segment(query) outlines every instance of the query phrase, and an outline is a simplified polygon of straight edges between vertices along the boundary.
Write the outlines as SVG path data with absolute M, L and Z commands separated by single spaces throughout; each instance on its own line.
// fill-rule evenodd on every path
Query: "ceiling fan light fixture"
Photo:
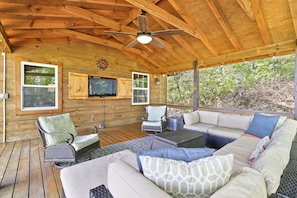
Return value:
M 147 44 L 151 42 L 152 40 L 152 36 L 147 34 L 141 34 L 143 35 L 139 35 L 137 38 L 137 41 L 142 44 Z

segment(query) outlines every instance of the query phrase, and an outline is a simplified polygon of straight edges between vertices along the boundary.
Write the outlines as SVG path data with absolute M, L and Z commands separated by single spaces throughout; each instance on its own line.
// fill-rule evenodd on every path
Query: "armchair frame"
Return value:
M 74 139 L 74 138 L 73 134 L 69 133 L 49 133 L 44 130 L 41 126 L 38 120 L 36 122 L 36 126 L 42 140 L 44 149 L 44 157 L 43 161 L 46 162 L 74 162 L 76 161 L 87 153 L 95 149 L 100 147 L 100 140 L 77 151 L 74 148 L 71 144 L 73 143 Z M 47 145 L 45 136 L 47 135 L 69 135 L 69 139 L 63 143 L 58 144 L 49 146 Z M 98 132 L 98 131 L 97 127 L 93 126 L 84 126 L 82 127 L 75 127 L 78 128 L 84 128 L 89 129 L 90 133 L 93 134 Z

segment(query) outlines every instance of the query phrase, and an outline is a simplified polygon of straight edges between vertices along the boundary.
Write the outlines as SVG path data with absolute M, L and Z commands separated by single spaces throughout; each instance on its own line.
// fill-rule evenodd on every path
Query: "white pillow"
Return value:
M 251 154 L 248 161 L 249 164 L 252 165 L 263 151 L 265 150 L 270 140 L 269 136 L 266 136 L 260 140 L 256 146 L 254 150 Z
M 221 187 L 228 183 L 231 173 L 233 166 L 233 154 L 227 154 L 229 155 L 217 156 L 213 156 L 197 160 L 187 163 L 183 161 L 179 161 L 168 159 L 146 156 L 140 156 L 141 164 L 142 162 L 144 176 L 150 180 L 173 197 L 209 197 L 217 190 Z
M 183 115 L 185 124 L 188 125 L 190 125 L 195 124 L 199 122 L 199 116 L 197 111 L 193 111 L 195 112 L 186 113 Z

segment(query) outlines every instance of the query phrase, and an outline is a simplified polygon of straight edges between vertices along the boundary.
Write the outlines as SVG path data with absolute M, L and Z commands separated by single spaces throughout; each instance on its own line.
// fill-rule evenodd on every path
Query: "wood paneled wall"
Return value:
M 6 102 L 6 142 L 35 138 L 39 137 L 35 125 L 35 121 L 38 116 L 45 116 L 50 114 L 39 114 L 37 110 L 34 115 L 21 115 L 17 116 L 15 113 L 15 98 L 15 67 L 15 57 L 22 57 L 36 61 L 48 61 L 61 62 L 63 65 L 63 113 L 69 112 L 73 120 L 76 125 L 94 125 L 98 126 L 103 120 L 105 111 L 105 127 L 118 126 L 128 124 L 136 123 L 141 121 L 141 117 L 145 114 L 144 106 L 132 106 L 131 99 L 120 99 L 78 100 L 69 99 L 68 73 L 73 72 L 91 74 L 96 74 L 119 77 L 131 78 L 131 71 L 150 73 L 144 66 L 140 65 L 122 53 L 112 49 L 89 43 L 71 42 L 67 43 L 42 45 L 36 45 L 24 48 L 14 49 L 14 53 L 7 53 L 6 86 L 6 93 L 10 94 Z M 151 103 L 158 104 L 162 104 L 166 103 L 166 93 L 167 77 L 159 74 L 151 74 Z M 103 58 L 107 60 L 109 64 L 107 70 L 101 70 L 97 68 L 96 63 L 98 58 Z M 2 93 L 3 73 L 3 56 L 0 56 L 0 93 Z M 3 117 L 2 110 L 2 103 L 0 103 L 0 139 L 3 143 L 3 126 L 2 121 Z M 159 76 L 162 84 L 156 85 L 154 80 L 155 76 Z

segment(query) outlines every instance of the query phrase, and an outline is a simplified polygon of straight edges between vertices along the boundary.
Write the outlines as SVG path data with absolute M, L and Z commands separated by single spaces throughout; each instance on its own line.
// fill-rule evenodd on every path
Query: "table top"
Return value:
M 200 132 L 193 131 L 182 129 L 176 131 L 166 132 L 160 133 L 156 135 L 155 136 L 156 139 L 166 139 L 178 143 L 176 142 L 181 142 L 191 140 L 191 139 L 203 137 L 203 134 L 199 133 Z

